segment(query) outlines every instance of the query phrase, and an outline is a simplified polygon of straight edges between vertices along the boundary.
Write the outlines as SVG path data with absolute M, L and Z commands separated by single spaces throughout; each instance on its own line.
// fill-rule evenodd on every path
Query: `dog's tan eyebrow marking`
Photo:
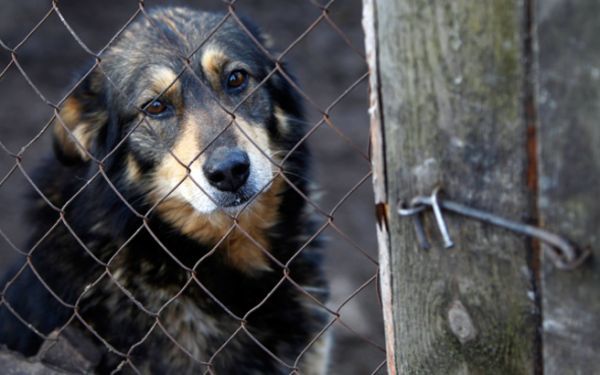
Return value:
M 202 68 L 214 88 L 218 87 L 220 78 L 221 71 L 223 67 L 229 60 L 229 59 L 223 50 L 216 46 L 212 45 L 205 49 L 202 56 L 201 61 Z
M 164 92 L 168 95 L 170 95 L 178 93 L 180 89 L 180 83 L 177 74 L 171 69 L 167 67 L 161 66 L 155 66 L 150 69 L 148 74 L 151 81 L 151 85 L 154 95 L 159 94 Z
M 213 45 L 207 48 L 203 53 L 201 61 L 202 67 L 205 72 L 218 73 L 221 69 L 224 64 L 228 61 L 228 57 L 223 50 Z

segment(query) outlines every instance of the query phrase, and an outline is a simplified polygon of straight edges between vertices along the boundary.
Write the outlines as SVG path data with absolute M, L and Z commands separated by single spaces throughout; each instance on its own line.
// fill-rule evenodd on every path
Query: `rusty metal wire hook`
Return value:
M 539 240 L 547 244 L 546 252 L 557 268 L 564 270 L 571 270 L 582 264 L 590 254 L 590 250 L 580 250 L 565 238 L 549 231 L 530 225 L 506 219 L 488 212 L 476 209 L 448 200 L 443 200 L 438 197 L 441 190 L 438 186 L 430 196 L 418 196 L 412 199 L 408 205 L 402 203 L 398 209 L 399 216 L 413 216 L 418 243 L 421 247 L 426 249 L 430 247 L 422 223 L 422 213 L 429 208 L 433 210 L 437 225 L 443 238 L 445 247 L 450 248 L 454 246 L 443 216 L 442 209 L 516 232 Z

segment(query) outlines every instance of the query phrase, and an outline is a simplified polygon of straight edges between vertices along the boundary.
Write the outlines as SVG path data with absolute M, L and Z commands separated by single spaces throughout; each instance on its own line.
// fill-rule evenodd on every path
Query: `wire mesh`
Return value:
M 366 119 L 366 96 L 362 96 L 363 102 L 343 105 L 359 89 L 365 90 L 368 73 L 362 49 L 336 20 L 336 14 L 361 7 L 359 2 L 344 3 L 334 0 L 324 3 L 312 0 L 298 0 L 292 5 L 303 8 L 308 25 L 299 34 L 295 35 L 275 54 L 247 28 L 240 15 L 242 7 L 275 8 L 269 14 L 285 23 L 285 8 L 291 4 L 273 6 L 271 2 L 249 4 L 241 0 L 198 5 L 223 11 L 222 19 L 190 53 L 179 57 L 184 66 L 171 84 L 156 97 L 162 96 L 184 73 L 192 75 L 198 85 L 206 86 L 189 62 L 214 35 L 218 34 L 226 22 L 232 22 L 244 31 L 256 46 L 274 65 L 273 69 L 233 107 L 223 104 L 217 96 L 211 98 L 229 118 L 227 125 L 191 160 L 183 161 L 169 148 L 168 154 L 189 172 L 145 212 L 138 211 L 119 189 L 107 168 L 107 161 L 127 145 L 127 141 L 138 127 L 146 125 L 151 129 L 145 108 L 139 108 L 141 118 L 116 145 L 102 157 L 95 155 L 77 140 L 61 114 L 61 107 L 93 72 L 100 72 L 116 92 L 121 89 L 103 69 L 103 57 L 134 22 L 147 19 L 166 44 L 170 41 L 149 12 L 151 5 L 144 1 L 130 2 L 126 11 L 121 10 L 124 20 L 106 42 L 97 47 L 90 46 L 72 24 L 78 22 L 68 15 L 69 1 L 48 2 L 45 12 L 24 36 L 12 44 L 4 39 L 0 28 L 0 93 L 4 82 L 20 77 L 49 112 L 50 116 L 34 132 L 29 130 L 25 144 L 9 145 L 4 139 L 12 139 L 3 126 L 0 147 L 3 151 L 0 186 L 12 201 L 15 194 L 10 187 L 11 179 L 20 178 L 57 215 L 54 224 L 29 248 L 18 247 L 9 230 L 0 227 L 0 234 L 5 243 L 0 261 L 17 260 L 20 264 L 1 287 L 0 306 L 43 340 L 53 340 L 45 330 L 30 323 L 6 297 L 11 288 L 26 271 L 30 271 L 59 304 L 70 311 L 68 318 L 54 332 L 59 334 L 76 321 L 96 339 L 100 346 L 118 357 L 118 364 L 108 372 L 130 371 L 141 374 L 147 371 L 136 365 L 134 353 L 155 334 L 165 335 L 180 356 L 185 356 L 203 367 L 204 373 L 212 373 L 220 355 L 239 337 L 243 336 L 290 373 L 303 373 L 302 359 L 324 335 L 336 329 L 339 342 L 333 345 L 331 373 L 376 373 L 386 368 L 380 321 L 376 299 L 377 269 L 376 253 L 347 227 L 360 225 L 356 218 L 369 222 L 373 212 L 353 209 L 348 206 L 368 207 L 371 201 L 358 203 L 352 200 L 363 190 L 362 197 L 368 196 L 371 173 L 368 152 L 368 123 Z M 269 160 L 275 172 L 270 181 L 235 214 L 228 213 L 231 223 L 222 237 L 192 266 L 181 261 L 155 231 L 150 221 L 158 206 L 170 198 L 187 178 L 211 200 L 211 196 L 189 173 L 191 167 L 223 133 L 234 127 Z M 243 314 L 235 313 L 204 284 L 197 273 L 198 267 L 217 252 L 234 231 L 241 234 L 278 268 L 279 279 L 257 304 Z M 281 76 L 306 103 L 308 116 L 306 133 L 282 156 L 275 158 L 258 144 L 239 122 L 236 111 L 275 75 Z M 240 216 L 278 178 L 299 195 L 313 210 L 319 224 L 287 260 L 282 261 L 240 224 Z M 281 357 L 260 340 L 256 332 L 248 327 L 248 321 L 284 285 L 290 285 L 328 317 L 293 360 Z M 99 181 L 103 182 L 129 211 L 139 219 L 139 225 L 108 259 L 102 259 L 80 235 L 66 213 L 90 185 Z M 166 297 L 160 306 L 148 306 L 120 280 L 113 266 L 141 232 L 150 235 L 155 242 L 186 274 L 178 290 Z M 231 335 L 219 345 L 209 358 L 200 358 L 170 333 L 165 321 L 165 311 L 179 303 L 185 292 L 193 287 L 199 288 L 236 324 Z M 46 149 L 51 127 L 55 122 L 62 127 L 84 152 L 95 169 L 62 206 L 55 205 L 32 178 L 29 164 L 40 158 L 36 148 Z M 62 226 L 100 270 L 89 281 L 84 292 L 70 303 L 47 283 L 31 259 L 41 243 Z M 293 178 L 285 172 L 284 164 L 298 149 L 320 137 L 337 140 L 342 160 L 336 168 L 348 168 L 345 163 L 360 162 L 348 185 L 328 181 L 339 194 L 325 205 L 295 185 Z M 79 308 L 87 291 L 105 284 L 115 285 L 135 308 L 153 320 L 137 341 L 124 350 L 113 346 L 84 315 Z M 39 63 L 40 54 L 31 53 L 28 47 L 44 49 L 35 39 L 41 37 L 45 25 L 53 21 L 62 29 L 62 38 L 68 36 L 82 55 L 72 59 L 76 65 L 88 58 L 95 62 L 67 91 L 55 100 L 46 94 L 39 73 L 35 77 L 28 73 L 28 65 Z M 325 234 L 335 239 L 341 257 L 358 259 L 345 276 L 340 269 L 331 281 L 332 301 L 324 301 L 318 293 L 296 281 L 290 271 L 291 263 Z M 334 72 L 348 67 L 347 61 L 329 56 L 310 56 L 323 28 L 337 36 L 336 43 L 349 50 L 342 56 L 354 60 L 356 76 L 332 88 L 318 98 L 303 87 L 304 80 L 320 81 L 313 69 L 311 76 L 300 78 L 297 84 L 284 67 L 284 61 L 296 66 L 320 59 L 332 61 Z M 365 117 L 359 131 L 345 127 L 347 109 L 355 104 L 364 109 Z M 370 315 L 359 314 L 359 308 L 347 309 L 369 290 Z M 26 103 L 14 101 L 15 119 L 5 118 L 4 122 L 17 123 L 26 111 Z M 365 367 L 364 358 L 344 358 L 344 353 L 367 352 L 372 360 Z M 332 269 L 350 264 L 332 254 L 327 259 Z M 330 146 L 324 145 L 315 153 L 318 164 L 323 150 Z M 120 100 L 131 101 L 126 93 L 118 93 Z M 336 180 L 330 172 L 324 179 Z M 341 106 L 342 115 L 335 114 Z M 9 100 L 10 93 L 2 93 Z M 351 282 L 338 282 L 353 278 Z M 360 322 L 366 318 L 373 322 Z

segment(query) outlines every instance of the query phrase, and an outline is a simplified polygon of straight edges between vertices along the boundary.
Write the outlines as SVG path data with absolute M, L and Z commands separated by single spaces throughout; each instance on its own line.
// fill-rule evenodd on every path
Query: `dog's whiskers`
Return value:
M 284 170 L 281 172 L 286 175 L 298 178 L 312 184 L 314 181 L 304 176 L 290 171 Z

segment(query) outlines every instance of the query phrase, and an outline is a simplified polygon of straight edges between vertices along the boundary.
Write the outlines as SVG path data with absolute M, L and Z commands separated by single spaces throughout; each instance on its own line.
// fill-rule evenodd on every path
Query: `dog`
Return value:
M 94 371 L 157 374 L 202 373 L 233 374 L 326 373 L 329 339 L 324 330 L 329 318 L 322 306 L 328 299 L 328 288 L 321 266 L 322 255 L 313 238 L 316 231 L 315 214 L 306 200 L 310 195 L 310 154 L 303 138 L 306 132 L 301 100 L 285 64 L 268 57 L 269 41 L 253 24 L 239 18 L 178 7 L 155 8 L 131 23 L 100 57 L 61 104 L 53 125 L 54 154 L 43 161 L 35 175 L 27 222 L 31 229 L 29 261 L 21 260 L 5 275 L 2 285 L 5 303 L 0 305 L 0 345 L 33 356 L 48 333 L 76 329 L 92 340 L 103 352 Z

